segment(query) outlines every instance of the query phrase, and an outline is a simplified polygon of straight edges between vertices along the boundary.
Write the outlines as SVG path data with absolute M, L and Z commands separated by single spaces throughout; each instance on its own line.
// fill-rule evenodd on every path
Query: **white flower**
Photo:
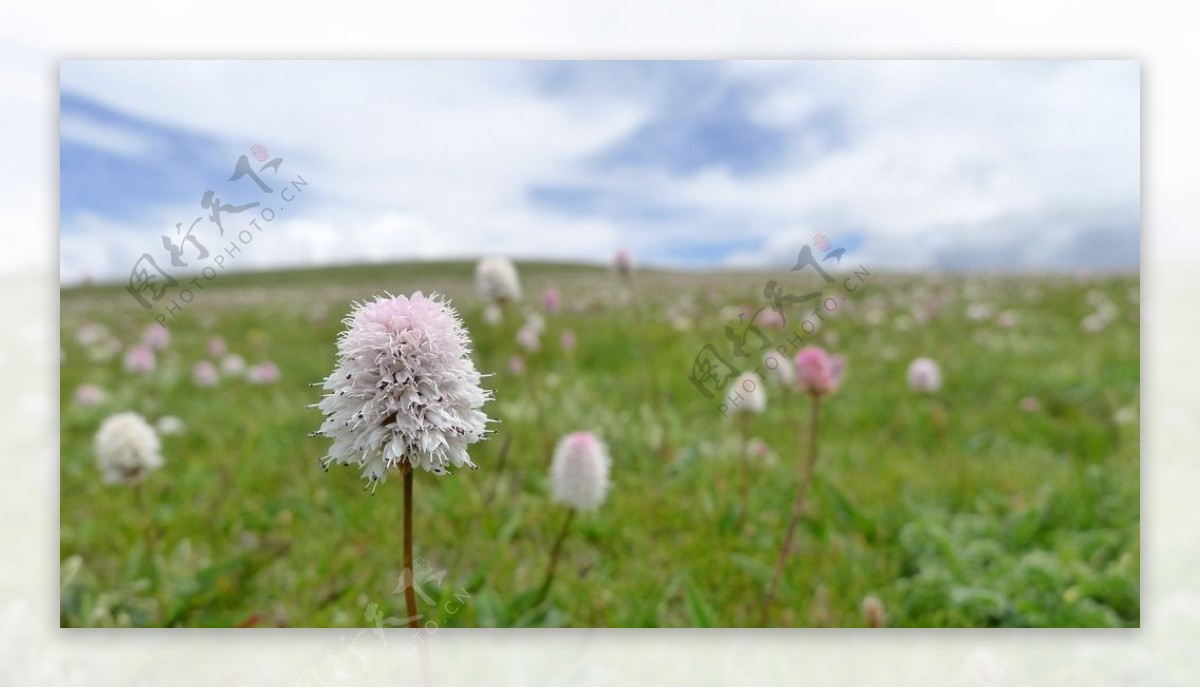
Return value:
M 484 313 L 484 319 L 487 324 L 493 326 L 498 325 L 502 320 L 503 315 L 501 308 L 494 303 L 489 303 L 486 307 Z
M 357 306 L 344 321 L 348 328 L 338 337 L 338 365 L 322 385 L 328 392 L 317 405 L 327 418 L 317 433 L 334 441 L 322 464 L 358 465 L 372 485 L 385 479 L 387 471 L 403 462 L 437 474 L 447 474 L 449 466 L 474 466 L 467 453 L 467 446 L 484 438 L 489 419 L 480 409 L 492 394 L 480 387 L 481 376 L 470 358 L 470 339 L 456 312 L 438 297 L 427 298 L 419 291 L 411 297 L 382 297 Z
M 138 413 L 122 412 L 105 419 L 95 437 L 94 445 L 98 465 L 107 483 L 124 483 L 129 484 L 139 481 L 146 473 L 159 467 L 164 463 L 160 453 L 160 440 L 154 429 Z
M 795 368 L 790 358 L 770 349 L 763 357 L 763 367 L 766 371 L 767 376 L 771 383 L 782 387 L 789 388 L 795 384 Z
M 246 362 L 239 354 L 227 354 L 221 361 L 220 367 L 222 372 L 227 375 L 242 375 L 246 370 Z
M 537 352 L 540 348 L 540 332 L 533 324 L 526 322 L 518 331 L 516 338 L 517 343 L 524 349 L 530 352 Z
M 767 403 L 765 388 L 763 382 L 755 372 L 746 372 L 737 378 L 727 394 L 725 400 L 730 412 L 734 415 L 749 414 L 761 414 L 765 411 Z
M 183 422 L 179 417 L 167 415 L 162 417 L 157 420 L 155 426 L 159 434 L 163 436 L 173 435 L 182 433 L 186 427 Z
M 940 389 L 942 382 L 942 377 L 940 368 L 936 362 L 929 358 L 921 357 L 912 361 L 907 372 L 907 381 L 911 389 L 924 393 L 933 393 Z
M 510 260 L 503 257 L 494 256 L 481 259 L 476 268 L 476 279 L 477 289 L 481 297 L 494 303 L 503 303 L 521 300 L 521 290 L 517 270 Z
M 604 443 L 591 432 L 575 432 L 562 438 L 555 451 L 550 472 L 552 494 L 555 501 L 581 511 L 593 510 L 603 502 L 609 487 L 609 473 L 611 461 Z

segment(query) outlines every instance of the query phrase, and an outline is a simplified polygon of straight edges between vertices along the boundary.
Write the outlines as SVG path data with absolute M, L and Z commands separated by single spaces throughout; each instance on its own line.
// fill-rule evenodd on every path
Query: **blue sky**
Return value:
M 66 62 L 61 67 L 61 272 L 63 281 L 124 278 L 140 254 L 161 251 L 161 235 L 206 214 L 199 200 L 210 189 L 227 204 L 261 200 L 249 179 L 230 181 L 236 160 L 260 143 L 284 163 L 264 181 L 302 175 L 310 184 L 295 203 L 282 204 L 269 232 L 237 260 L 240 268 L 477 256 L 482 250 L 531 257 L 605 262 L 620 247 L 630 247 L 642 263 L 686 267 L 778 267 L 819 232 L 851 246 L 855 260 L 883 269 L 1135 269 L 1139 260 L 1139 68 L 1134 62 Z M 196 230 L 215 244 L 218 231 L 206 219 Z M 226 215 L 232 227 L 251 215 Z

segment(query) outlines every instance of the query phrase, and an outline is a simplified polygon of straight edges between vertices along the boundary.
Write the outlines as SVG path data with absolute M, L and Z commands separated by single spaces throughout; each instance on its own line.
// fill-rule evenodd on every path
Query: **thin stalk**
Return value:
M 549 590 L 555 574 L 562 547 L 575 514 L 575 509 L 568 509 L 567 517 L 564 520 L 562 528 L 552 549 L 547 569 L 534 606 L 538 606 L 544 601 Z
M 485 499 L 485 505 L 490 505 L 496 495 L 506 464 L 510 446 L 512 442 L 512 433 L 510 432 L 505 434 L 504 440 L 501 446 L 495 466 L 491 489 Z M 466 548 L 458 548 L 462 550 Z
M 760 627 L 765 627 L 769 619 L 770 609 L 787 559 L 791 552 L 796 528 L 805 509 L 806 497 L 813 478 L 817 454 L 817 443 L 820 396 L 813 394 L 811 398 L 811 414 L 809 428 L 808 458 L 778 560 L 764 600 L 760 618 Z
M 740 487 L 741 497 L 741 509 L 739 515 L 739 520 L 744 520 L 748 510 L 750 477 L 750 469 L 748 452 L 749 418 L 748 414 L 740 413 L 738 420 L 740 442 L 739 455 L 742 475 Z
M 403 564 L 408 574 L 410 584 L 405 588 L 405 597 L 407 613 L 410 628 L 420 628 L 415 595 L 415 572 L 413 566 L 412 526 L 412 512 L 414 471 L 410 463 L 406 461 L 401 463 L 401 469 L 403 476 L 404 507 L 403 526 Z

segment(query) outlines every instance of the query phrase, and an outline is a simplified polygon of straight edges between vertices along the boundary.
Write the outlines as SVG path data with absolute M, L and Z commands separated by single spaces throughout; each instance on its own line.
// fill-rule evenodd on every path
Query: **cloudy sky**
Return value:
M 197 240 L 214 252 L 265 208 L 279 209 L 276 218 L 236 258 L 240 268 L 479 256 L 486 253 L 606 263 L 618 247 L 631 247 L 641 263 L 680 267 L 790 266 L 799 247 L 821 232 L 853 252 L 855 260 L 879 269 L 1136 269 L 1139 262 L 1139 68 L 1136 62 L 427 62 L 166 62 L 64 61 L 61 67 L 61 280 L 126 279 L 137 257 L 148 252 L 167 265 L 162 236 L 193 225 Z M 257 207 L 225 212 L 223 237 L 200 200 L 211 189 L 222 205 Z M 230 181 L 242 154 L 272 192 L 268 196 L 248 176 Z M 250 151 L 257 143 L 283 162 L 264 171 Z M 297 175 L 309 184 L 289 203 L 277 195 Z

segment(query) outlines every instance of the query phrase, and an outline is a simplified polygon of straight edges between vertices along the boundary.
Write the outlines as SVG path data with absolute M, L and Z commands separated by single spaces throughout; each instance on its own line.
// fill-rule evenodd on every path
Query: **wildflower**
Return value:
M 919 357 L 911 362 L 907 372 L 907 379 L 909 387 L 915 391 L 923 393 L 933 393 L 938 391 L 942 383 L 942 377 L 940 368 L 936 362 L 926 357 Z
M 560 335 L 560 344 L 563 350 L 568 354 L 572 353 L 576 346 L 576 337 L 574 331 L 566 328 Z
M 203 360 L 196 363 L 193 369 L 193 380 L 198 386 L 209 387 L 217 385 L 219 381 L 219 375 L 216 367 L 211 361 Z
M 227 353 L 227 346 L 225 340 L 220 337 L 214 337 L 209 340 L 207 347 L 209 354 L 215 358 L 219 358 Z
M 786 388 L 792 387 L 795 383 L 796 373 L 794 365 L 791 360 L 778 352 L 770 349 L 763 357 L 763 368 L 765 368 L 768 380 L 773 384 Z
M 510 260 L 503 257 L 494 256 L 481 259 L 476 268 L 476 285 L 480 296 L 489 301 L 501 305 L 520 300 L 521 292 L 517 270 Z
M 827 395 L 837 390 L 843 376 L 845 367 L 845 357 L 840 355 L 831 356 L 820 347 L 808 346 L 799 351 L 795 357 L 796 379 L 797 387 L 813 396 Z
M 94 446 L 98 465 L 106 482 L 131 484 L 140 480 L 149 472 L 161 466 L 164 462 L 160 454 L 160 440 L 154 429 L 138 414 L 131 412 L 122 412 L 109 417 L 102 424 L 95 437 Z
M 755 372 L 746 372 L 736 379 L 729 396 L 736 399 L 731 410 L 736 415 L 762 414 L 766 408 L 767 400 L 763 382 Z
M 246 377 L 247 381 L 253 384 L 270 384 L 278 381 L 280 377 L 280 372 L 277 366 L 272 362 L 266 361 L 255 365 L 248 369 L 246 373 Z
M 246 370 L 246 364 L 244 359 L 238 354 L 229 354 L 222 358 L 220 366 L 221 372 L 227 375 L 235 376 L 243 374 Z
M 534 352 L 540 350 L 540 333 L 536 327 L 531 323 L 526 322 L 518 331 L 516 338 L 518 344 L 527 351 Z
M 156 358 L 153 350 L 148 346 L 144 344 L 136 344 L 128 350 L 124 359 L 124 366 L 129 372 L 140 373 L 150 373 L 154 371 L 156 366 Z
M 560 308 L 561 301 L 559 291 L 554 287 L 549 287 L 544 290 L 542 298 L 543 310 L 549 314 L 557 313 Z
M 105 397 L 104 391 L 98 386 L 91 384 L 85 384 L 80 386 L 75 390 L 73 398 L 76 404 L 83 407 L 92 407 L 102 403 Z
M 155 424 L 156 431 L 162 436 L 168 436 L 182 433 L 185 428 L 183 421 L 175 416 L 168 415 L 158 419 Z
M 385 479 L 387 471 L 402 464 L 445 475 L 451 466 L 474 466 L 467 453 L 467 446 L 484 438 L 489 419 L 480 409 L 492 394 L 480 387 L 481 378 L 470 357 L 469 337 L 456 312 L 437 296 L 428 299 L 419 291 L 411 297 L 382 297 L 358 305 L 344 321 L 348 328 L 338 337 L 338 365 L 324 383 L 327 393 L 318 405 L 327 418 L 317 433 L 335 440 L 322 464 L 358 465 L 372 485 Z
M 489 303 L 485 308 L 484 315 L 484 319 L 487 324 L 494 326 L 500 323 L 502 319 L 502 311 L 499 306 L 493 303 Z
M 516 376 L 521 376 L 525 374 L 526 370 L 526 365 L 524 360 L 519 354 L 514 354 L 510 357 L 508 366 L 510 373 Z
M 611 461 L 604 443 L 592 432 L 575 432 L 562 438 L 555 451 L 551 467 L 551 487 L 554 500 L 576 510 L 587 511 L 596 509 L 603 501 L 609 488 L 609 474 Z
M 76 332 L 76 341 L 81 347 L 88 348 L 93 346 L 109 338 L 109 331 L 101 325 L 89 322 L 82 325 Z
M 1035 396 L 1028 396 L 1019 401 L 1019 408 L 1022 412 L 1029 413 L 1035 413 L 1041 409 L 1041 403 Z
M 160 350 L 165 348 L 169 343 L 169 333 L 167 329 L 164 325 L 157 323 L 148 327 L 143 333 L 141 342 L 153 349 Z

